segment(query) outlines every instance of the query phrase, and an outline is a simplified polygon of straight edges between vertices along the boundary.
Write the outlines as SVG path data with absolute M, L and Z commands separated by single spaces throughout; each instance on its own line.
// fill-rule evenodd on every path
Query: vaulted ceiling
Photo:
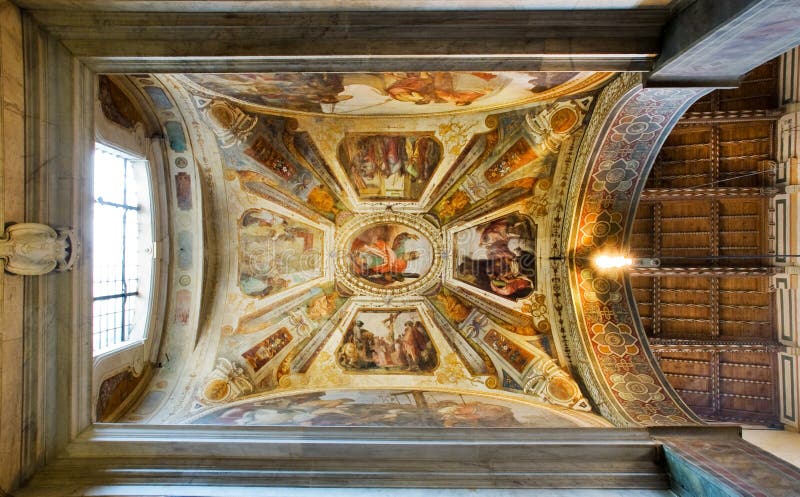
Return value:
M 568 175 L 599 91 L 612 79 L 613 73 L 423 72 L 415 73 L 314 73 L 135 75 L 114 79 L 155 111 L 166 134 L 170 170 L 175 182 L 170 218 L 176 260 L 170 277 L 172 293 L 159 366 L 138 406 L 124 418 L 129 421 L 258 424 L 421 424 L 459 426 L 598 426 L 607 423 L 594 414 L 571 369 L 556 325 L 562 296 L 554 295 L 550 280 L 552 205 Z
M 563 207 L 585 164 L 575 157 L 599 143 L 583 140 L 603 89 L 605 113 L 624 82 L 612 73 L 474 72 L 274 73 L 132 75 L 101 78 L 101 106 L 107 118 L 124 127 L 142 118 L 129 98 L 148 108 L 162 129 L 172 184 L 169 204 L 174 260 L 169 277 L 170 295 L 159 364 L 145 386 L 126 373 L 105 380 L 98 401 L 98 419 L 110 419 L 127 392 L 137 389 L 138 403 L 123 416 L 126 421 L 165 423 L 280 424 L 423 424 L 435 426 L 554 426 L 603 425 L 587 391 L 587 371 L 577 377 L 574 345 L 564 343 L 572 329 L 569 296 L 563 293 Z M 661 258 L 668 268 L 633 270 L 632 282 L 642 324 L 666 377 L 687 404 L 707 419 L 772 423 L 775 409 L 771 296 L 764 260 L 741 257 L 766 252 L 768 174 L 774 127 L 775 62 L 751 73 L 739 91 L 712 93 L 695 104 L 666 140 L 647 182 L 632 228 L 632 255 Z M 572 268 L 578 276 L 578 310 L 594 334 L 592 340 L 615 390 L 624 384 L 610 358 L 642 353 L 631 328 L 617 304 L 622 286 L 613 277 Z M 572 243 L 579 266 L 588 249 L 622 243 L 623 216 L 602 209 L 631 209 L 612 197 L 639 182 L 630 160 L 596 160 L 580 224 Z M 648 107 L 620 120 L 607 137 L 634 153 L 649 153 L 638 136 L 655 140 L 658 107 Z M 663 398 L 642 383 L 649 399 Z M 649 106 L 659 96 L 640 99 Z

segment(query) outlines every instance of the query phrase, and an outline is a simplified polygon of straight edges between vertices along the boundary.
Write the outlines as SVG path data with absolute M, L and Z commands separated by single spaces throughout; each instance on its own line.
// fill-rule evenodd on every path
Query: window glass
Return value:
M 145 176 L 135 170 L 143 166 L 144 162 L 98 144 L 94 159 L 94 225 L 93 248 L 93 346 L 95 355 L 132 340 L 142 338 L 142 332 L 137 333 L 137 311 L 141 313 L 141 302 L 146 299 L 146 289 L 140 287 L 142 269 L 140 265 L 142 249 L 142 232 L 150 227 L 142 226 L 140 214 L 143 208 L 140 200 L 149 198 L 146 182 L 136 179 Z

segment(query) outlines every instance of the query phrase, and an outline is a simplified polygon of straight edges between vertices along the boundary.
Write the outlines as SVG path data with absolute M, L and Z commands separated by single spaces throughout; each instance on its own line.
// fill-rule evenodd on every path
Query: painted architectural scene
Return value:
M 265 297 L 310 281 L 322 276 L 323 262 L 323 231 L 265 209 L 252 209 L 244 213 L 239 222 L 238 234 L 239 238 L 238 257 L 239 272 L 238 283 L 242 293 L 252 297 Z
M 417 390 L 385 390 L 351 390 L 308 393 L 258 401 L 252 401 L 214 411 L 188 422 L 193 424 L 251 426 L 363 426 L 415 428 L 424 427 L 463 428 L 523 428 L 527 427 L 548 428 L 566 428 L 591 425 L 588 420 L 582 423 L 555 410 L 526 403 L 472 394 Z
M 512 300 L 524 298 L 531 294 L 536 287 L 537 260 L 536 255 L 536 226 L 529 217 L 516 212 L 475 226 L 456 233 L 454 243 L 455 250 L 454 263 L 455 277 L 461 281 L 497 296 Z
M 438 354 L 429 334 L 417 311 L 409 309 L 396 309 L 382 312 L 369 310 L 359 311 L 349 325 L 336 352 L 337 362 L 345 369 L 351 371 L 390 372 L 430 372 L 438 365 Z
M 350 245 L 349 259 L 352 272 L 362 279 L 374 285 L 387 286 L 397 286 L 417 279 L 426 274 L 432 265 L 433 249 L 430 241 L 420 232 L 404 224 L 383 223 L 365 228 L 358 232 Z
M 292 341 L 293 337 L 286 327 L 282 327 L 274 333 L 270 335 L 240 355 L 255 374 L 265 365 L 278 354 Z
M 339 160 L 347 172 L 359 196 L 364 199 L 384 199 L 417 200 L 425 189 L 434 170 L 441 160 L 442 152 L 441 144 L 429 135 L 348 135 L 339 147 Z

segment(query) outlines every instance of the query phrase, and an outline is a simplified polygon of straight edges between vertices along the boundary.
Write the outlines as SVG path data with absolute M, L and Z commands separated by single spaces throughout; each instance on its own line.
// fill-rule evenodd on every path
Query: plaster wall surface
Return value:
M 757 429 L 744 429 L 742 435 L 743 439 L 772 454 L 796 466 L 800 467 L 800 433 L 788 431 Z

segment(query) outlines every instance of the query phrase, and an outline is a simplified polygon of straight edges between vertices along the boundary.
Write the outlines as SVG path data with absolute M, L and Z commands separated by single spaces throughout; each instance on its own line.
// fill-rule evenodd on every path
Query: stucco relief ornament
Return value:
M 56 230 L 46 225 L 34 223 L 21 223 L 10 226 L 0 239 L 0 261 L 7 272 L 19 275 L 42 275 L 54 271 L 63 271 L 70 270 L 74 264 L 78 254 L 80 246 L 74 232 L 68 229 Z
M 459 361 L 457 356 L 454 352 L 445 357 L 440 366 L 435 373 L 435 377 L 438 384 L 456 384 L 466 382 L 475 383 L 479 383 L 481 382 L 479 378 L 474 378 L 466 373 L 464 368 Z
M 205 384 L 201 389 L 199 396 L 204 403 L 213 404 L 226 403 L 253 392 L 254 388 L 252 382 L 248 379 L 244 370 L 239 364 L 224 358 L 219 357 L 215 368 L 209 375 Z
M 581 411 L 591 411 L 591 406 L 583 396 L 576 382 L 549 357 L 544 354 L 538 354 L 532 362 L 523 379 L 523 392 L 527 394 L 549 403 L 562 406 Z
M 537 331 L 546 332 L 550 330 L 551 326 L 548 319 L 548 310 L 546 301 L 546 297 L 544 294 L 534 293 L 527 299 L 523 301 L 520 310 L 524 313 L 530 315 Z
M 258 120 L 256 117 L 248 115 L 240 109 L 223 100 L 216 100 L 197 99 L 198 107 L 210 124 L 212 129 L 219 139 L 219 143 L 222 148 L 229 148 L 240 144 L 246 141 L 257 124 Z
M 525 118 L 530 130 L 541 139 L 545 149 L 554 152 L 558 152 L 562 144 L 582 123 L 586 112 L 592 100 L 591 96 L 587 98 L 565 102 L 560 102 L 541 112 L 527 114 Z

